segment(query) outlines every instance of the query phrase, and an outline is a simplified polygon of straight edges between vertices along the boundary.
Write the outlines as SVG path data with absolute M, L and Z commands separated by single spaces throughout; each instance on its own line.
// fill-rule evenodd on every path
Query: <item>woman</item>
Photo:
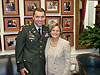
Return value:
M 61 29 L 60 25 L 59 25 L 56 23 L 52 23 L 50 26 L 49 32 L 50 30 L 50 36 L 52 37 L 48 38 L 48 40 L 46 46 L 45 52 L 46 60 L 46 75 L 70 75 L 70 59 L 71 61 L 70 54 L 70 47 L 69 42 L 61 38 L 60 39 Z

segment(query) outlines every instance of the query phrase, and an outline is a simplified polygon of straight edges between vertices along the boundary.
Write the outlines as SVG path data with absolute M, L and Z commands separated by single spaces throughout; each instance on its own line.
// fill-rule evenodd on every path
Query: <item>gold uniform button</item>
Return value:
M 19 63 L 19 61 L 16 62 Z
M 42 43 L 42 41 L 39 42 Z
M 39 52 L 42 53 L 42 51 Z
M 42 46 L 39 47 L 42 48 Z
M 26 61 L 25 59 L 24 61 Z

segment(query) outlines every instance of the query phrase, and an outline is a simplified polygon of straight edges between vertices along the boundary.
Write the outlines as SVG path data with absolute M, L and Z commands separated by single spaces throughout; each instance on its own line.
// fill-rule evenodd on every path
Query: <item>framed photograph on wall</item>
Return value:
M 54 22 L 58 23 L 59 25 L 60 23 L 60 16 L 54 16 L 56 17 L 52 16 L 46 16 L 46 25 L 50 25 L 49 26 Z
M 5 32 L 14 31 L 19 31 L 20 25 L 20 18 L 18 17 L 4 17 L 4 30 Z
M 18 5 L 19 1 L 20 0 L 3 0 L 3 14 L 6 15 L 18 15 L 19 13 L 19 6 L 18 8 L 19 4 Z
M 33 11 L 35 8 L 39 8 L 41 5 L 41 4 L 40 0 L 25 0 L 24 4 L 25 2 L 24 6 L 25 4 L 25 16 L 32 16 L 33 15 Z
M 5 43 L 4 41 L 5 45 L 5 49 L 7 50 L 11 49 L 15 49 L 16 41 L 17 35 L 5 35 L 4 38 Z
M 31 26 L 33 19 L 31 18 L 24 18 L 24 24 L 27 25 L 25 24 L 30 24 Z
M 67 17 L 62 17 L 62 26 L 63 30 L 68 31 L 69 30 L 73 30 L 73 17 L 69 16 Z
M 70 42 L 70 45 L 73 46 L 73 39 L 74 41 L 73 36 L 73 32 L 67 32 L 62 34 L 62 38 Z
M 73 15 L 73 8 L 74 0 L 61 0 L 61 14 L 64 15 Z
M 46 0 L 45 3 L 46 14 L 47 13 L 59 13 L 59 0 Z
M 0 38 L 0 52 L 2 50 L 1 39 L 1 35 Z

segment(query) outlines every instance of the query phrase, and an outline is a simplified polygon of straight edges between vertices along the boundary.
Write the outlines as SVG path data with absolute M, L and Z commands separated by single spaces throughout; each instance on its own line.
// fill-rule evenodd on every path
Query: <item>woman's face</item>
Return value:
M 52 38 L 58 38 L 60 34 L 60 30 L 58 26 L 56 26 L 53 28 L 52 29 L 50 33 Z

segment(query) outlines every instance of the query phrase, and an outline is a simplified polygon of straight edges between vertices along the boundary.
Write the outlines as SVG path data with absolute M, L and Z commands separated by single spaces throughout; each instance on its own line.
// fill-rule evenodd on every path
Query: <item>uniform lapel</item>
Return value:
M 45 27 L 42 27 L 42 34 L 41 38 L 44 38 L 44 36 L 46 32 L 47 31 L 43 28 Z
M 34 24 L 33 22 L 31 26 L 33 26 L 31 28 L 33 29 L 31 30 L 32 32 L 35 36 L 36 37 L 40 38 L 40 36 Z

